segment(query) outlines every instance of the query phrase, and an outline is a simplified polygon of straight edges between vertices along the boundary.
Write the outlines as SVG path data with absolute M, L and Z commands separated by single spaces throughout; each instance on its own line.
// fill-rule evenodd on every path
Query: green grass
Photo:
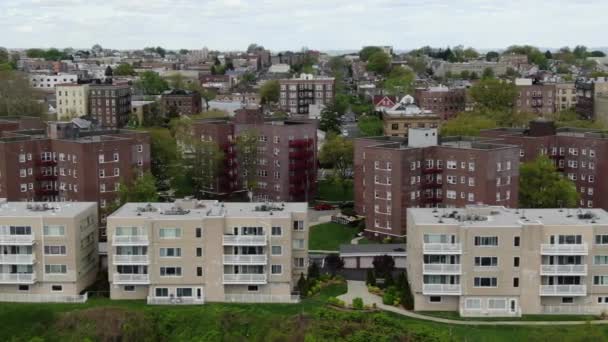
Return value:
M 349 244 L 351 240 L 355 237 L 358 232 L 358 228 L 345 225 L 329 222 L 310 227 L 309 240 L 309 250 L 339 250 L 339 244 Z
M 341 186 L 343 185 L 327 180 L 323 180 L 318 182 L 318 199 L 324 201 L 353 201 L 354 199 L 352 181 L 346 189 Z
M 521 317 L 464 317 L 460 316 L 458 312 L 454 311 L 419 311 L 418 314 L 454 320 L 471 321 L 581 321 L 598 320 L 599 316 L 589 315 L 524 315 Z

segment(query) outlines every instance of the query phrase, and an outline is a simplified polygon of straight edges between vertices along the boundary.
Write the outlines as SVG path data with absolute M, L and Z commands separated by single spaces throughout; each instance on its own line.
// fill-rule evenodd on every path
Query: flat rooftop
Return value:
M 8 217 L 12 218 L 17 217 L 63 217 L 68 218 L 76 216 L 87 210 L 93 208 L 97 209 L 97 202 L 0 202 L 0 217 Z
M 608 225 L 608 213 L 602 209 L 554 208 L 550 209 L 524 209 L 508 208 L 501 206 L 489 206 L 477 205 L 458 209 L 452 208 L 409 208 L 408 212 L 416 225 L 453 225 L 465 227 L 520 227 L 530 225 L 566 226 L 587 225 Z
M 344 244 L 340 244 L 340 255 L 344 256 L 353 255 L 359 255 L 363 254 L 370 255 L 390 255 L 394 254 L 399 255 L 406 255 L 406 244 L 366 244 L 360 245 Z
M 127 218 L 144 217 L 152 219 L 190 220 L 208 217 L 254 217 L 258 218 L 262 217 L 266 218 L 275 217 L 285 218 L 290 217 L 291 212 L 307 212 L 308 208 L 308 204 L 304 202 L 282 202 L 274 203 L 252 202 L 223 202 L 207 200 L 198 201 L 196 200 L 179 200 L 173 203 L 126 203 L 108 217 L 111 218 Z

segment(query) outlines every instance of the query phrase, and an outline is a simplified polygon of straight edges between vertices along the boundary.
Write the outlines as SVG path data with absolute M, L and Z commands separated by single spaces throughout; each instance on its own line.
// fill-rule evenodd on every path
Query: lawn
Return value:
M 318 199 L 324 201 L 353 201 L 354 199 L 352 181 L 346 189 L 341 186 L 343 185 L 327 180 L 323 180 L 318 182 Z
M 309 240 L 309 250 L 331 250 L 338 251 L 340 244 L 349 244 L 352 239 L 356 237 L 359 230 L 355 227 L 329 222 L 310 227 Z
M 464 317 L 460 316 L 458 312 L 454 311 L 419 311 L 418 314 L 454 320 L 472 321 L 579 321 L 598 320 L 599 316 L 587 315 L 524 315 L 521 317 Z

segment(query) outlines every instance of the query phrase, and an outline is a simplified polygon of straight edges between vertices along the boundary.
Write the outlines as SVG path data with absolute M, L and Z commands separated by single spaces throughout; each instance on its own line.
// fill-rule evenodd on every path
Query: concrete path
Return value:
M 419 314 L 397 307 L 383 304 L 382 300 L 378 295 L 370 294 L 364 281 L 351 281 L 347 281 L 348 287 L 347 293 L 337 297 L 348 305 L 352 304 L 352 300 L 357 297 L 362 298 L 365 305 L 370 305 L 375 302 L 378 308 L 387 311 L 412 318 L 446 324 L 465 325 L 554 325 L 582 325 L 590 323 L 593 324 L 608 324 L 608 320 L 582 321 L 493 321 L 455 320 L 442 318 Z
M 312 226 L 324 223 L 330 222 L 331 220 L 331 216 L 337 214 L 341 211 L 337 210 L 316 211 L 313 209 L 309 209 L 309 226 Z
M 355 237 L 355 238 L 351 240 L 351 244 L 356 244 L 354 245 L 358 244 L 359 240 L 361 240 L 365 237 L 363 236 L 358 236 L 360 237 Z

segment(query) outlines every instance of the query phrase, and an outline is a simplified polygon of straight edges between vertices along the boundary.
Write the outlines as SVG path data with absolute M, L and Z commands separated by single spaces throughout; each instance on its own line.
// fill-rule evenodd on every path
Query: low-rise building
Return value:
M 72 83 L 75 84 L 78 82 L 78 75 L 74 74 L 59 73 L 55 74 L 44 74 L 34 73 L 29 75 L 29 79 L 32 87 L 36 89 L 39 89 L 52 92 L 55 92 L 55 87 L 60 84 Z
M 411 95 L 406 95 L 397 103 L 389 109 L 384 109 L 382 112 L 384 135 L 395 137 L 407 137 L 410 128 L 438 128 L 441 120 L 439 116 L 429 110 L 423 110 L 414 103 L 414 99 Z
M 573 109 L 576 107 L 577 99 L 576 87 L 574 82 L 565 82 L 561 83 L 555 83 L 556 97 L 556 110 L 559 111 Z
M 299 277 L 307 272 L 308 260 L 308 228 L 307 203 L 224 203 L 213 201 L 182 200 L 175 203 L 127 203 L 108 217 L 109 246 L 108 250 L 110 293 L 111 299 L 147 299 L 148 304 L 202 304 L 206 302 L 297 302 L 299 297 L 294 295 Z
M 608 77 L 598 77 L 594 79 L 577 80 L 575 84 L 577 95 L 577 101 L 575 109 L 581 118 L 589 120 L 601 120 L 608 123 L 608 108 L 604 108 L 603 103 L 596 103 L 596 99 L 601 96 L 608 96 Z
M 532 314 L 600 314 L 606 307 L 608 275 L 605 270 L 608 259 L 608 214 L 600 209 L 510 209 L 502 206 L 468 206 L 463 209 L 408 208 L 407 213 L 407 263 L 408 277 L 414 300 L 414 311 L 458 311 L 461 316 L 510 316 L 515 317 Z
M 440 117 L 443 121 L 448 120 L 454 117 L 459 113 L 465 111 L 466 107 L 466 88 L 451 88 L 441 85 L 435 87 L 417 88 L 414 95 L 415 101 L 422 109 L 431 111 Z
M 161 103 L 166 113 L 170 113 L 178 115 L 192 115 L 201 113 L 202 109 L 201 104 L 201 96 L 199 92 L 179 89 L 172 89 L 164 92 L 161 96 Z
M 98 246 L 97 242 L 98 232 L 97 205 L 93 202 L 71 202 L 57 203 L 35 202 L 4 202 L 0 203 L 0 301 L 23 302 L 85 302 L 88 296 L 80 294 L 83 290 L 95 282 L 98 269 Z
M 68 121 L 74 118 L 88 115 L 89 111 L 89 84 L 58 84 L 55 89 L 56 97 L 57 119 L 64 121 Z
M 97 84 L 90 84 L 89 101 L 90 105 L 89 114 L 97 123 L 103 127 L 114 128 L 123 128 L 127 123 L 131 114 L 131 88 L 127 85 Z

